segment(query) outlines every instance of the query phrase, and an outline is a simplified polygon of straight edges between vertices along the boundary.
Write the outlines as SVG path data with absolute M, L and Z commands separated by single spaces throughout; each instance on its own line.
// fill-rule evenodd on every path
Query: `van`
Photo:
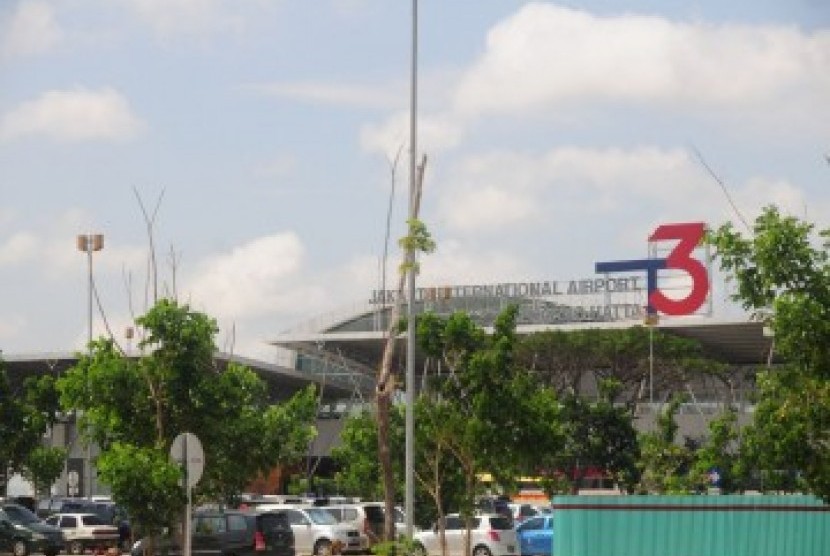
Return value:
M 191 523 L 192 553 L 204 556 L 295 556 L 295 546 L 293 532 L 285 515 L 279 512 L 246 511 L 232 510 L 200 510 L 193 513 Z M 178 539 L 168 536 L 154 539 L 155 556 L 181 556 L 182 550 Z M 149 538 L 143 538 L 135 543 L 130 552 L 130 556 L 142 556 L 149 547 Z

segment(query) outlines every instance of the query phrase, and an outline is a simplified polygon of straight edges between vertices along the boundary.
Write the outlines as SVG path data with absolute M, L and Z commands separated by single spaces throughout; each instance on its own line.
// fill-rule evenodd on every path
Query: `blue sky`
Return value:
M 394 155 L 401 149 L 392 219 L 389 274 L 399 262 L 394 239 L 403 234 L 406 207 L 411 13 L 409 0 L 1 0 L 0 5 L 0 181 L 5 200 L 0 210 L 0 265 L 4 292 L 0 313 L 0 348 L 5 354 L 82 349 L 87 335 L 86 258 L 74 248 L 77 233 L 105 233 L 106 248 L 94 256 L 94 275 L 106 318 L 116 337 L 146 305 L 148 242 L 138 196 L 150 211 L 158 204 L 154 233 L 164 290 L 219 319 L 219 346 L 251 357 L 272 358 L 265 341 L 301 322 L 364 302 L 378 286 Z M 702 221 L 715 225 L 738 218 L 698 155 L 720 176 L 745 219 L 772 203 L 826 227 L 830 208 L 830 60 L 830 4 L 823 0 L 530 2 L 509 0 L 421 0 L 419 18 L 419 148 L 429 157 L 421 216 L 438 243 L 437 252 L 423 259 L 420 285 L 575 279 L 592 276 L 594 261 L 644 256 L 648 234 L 661 222 Z M 720 305 L 729 291 L 718 283 L 713 296 Z M 96 315 L 95 334 L 104 333 L 102 318 Z

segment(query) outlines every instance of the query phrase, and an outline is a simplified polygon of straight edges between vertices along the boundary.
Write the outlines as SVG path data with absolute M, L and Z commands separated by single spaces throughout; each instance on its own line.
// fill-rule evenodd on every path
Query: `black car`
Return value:
M 26 556 L 32 553 L 41 553 L 47 556 L 55 556 L 64 548 L 64 534 L 58 529 L 43 522 L 33 513 L 22 505 L 7 503 L 0 506 L 0 555 Z
M 193 555 L 206 556 L 295 556 L 293 533 L 285 514 L 275 511 L 221 510 L 201 510 L 193 514 L 191 523 L 192 543 L 191 547 Z M 182 552 L 179 540 L 168 536 L 155 539 L 153 554 L 161 556 L 180 556 Z M 142 556 L 149 543 L 149 539 L 145 538 L 135 543 L 131 551 L 131 556 Z

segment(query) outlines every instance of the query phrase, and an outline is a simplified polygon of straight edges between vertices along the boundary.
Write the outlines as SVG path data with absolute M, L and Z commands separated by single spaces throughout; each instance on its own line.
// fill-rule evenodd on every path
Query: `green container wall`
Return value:
M 588 496 L 554 496 L 554 556 L 830 556 L 830 507 L 815 497 L 798 495 L 784 496 L 731 495 L 713 496 Z

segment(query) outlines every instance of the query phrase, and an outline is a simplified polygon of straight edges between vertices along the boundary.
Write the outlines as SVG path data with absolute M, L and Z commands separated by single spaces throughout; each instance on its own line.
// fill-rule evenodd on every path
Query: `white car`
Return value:
M 89 550 L 96 552 L 104 552 L 110 548 L 117 547 L 119 542 L 119 532 L 117 527 L 106 523 L 96 514 L 88 513 L 57 513 L 44 520 L 49 524 L 60 528 L 64 535 L 67 549 L 72 554 L 78 556 Z
M 294 543 L 296 554 L 300 556 L 330 556 L 333 552 L 332 548 L 335 543 L 340 546 L 339 552 L 343 554 L 359 554 L 368 552 L 368 547 L 365 539 L 357 528 L 343 523 L 339 523 L 331 513 L 321 507 L 274 504 L 261 504 L 256 508 L 261 511 L 278 511 L 285 514 L 294 534 Z
M 444 519 L 444 523 L 447 551 L 447 556 L 512 556 L 518 554 L 519 549 L 515 530 L 511 518 L 496 514 L 484 514 L 471 517 L 470 544 L 470 555 L 464 555 L 466 531 L 465 519 L 457 514 L 449 514 Z M 438 556 L 442 554 L 439 528 L 437 522 L 430 530 L 418 532 L 414 536 L 417 549 L 423 556 Z

